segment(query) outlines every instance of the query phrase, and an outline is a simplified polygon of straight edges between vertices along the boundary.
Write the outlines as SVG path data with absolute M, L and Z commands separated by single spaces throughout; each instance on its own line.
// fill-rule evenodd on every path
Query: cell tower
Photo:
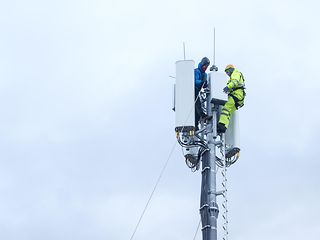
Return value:
M 222 205 L 223 229 L 223 240 L 228 240 L 227 175 L 227 169 L 238 160 L 240 151 L 237 131 L 238 129 L 238 114 L 236 111 L 230 120 L 229 127 L 225 133 L 221 134 L 217 134 L 217 124 L 222 107 L 226 102 L 228 96 L 221 91 L 226 84 L 227 76 L 222 73 L 218 72 L 218 68 L 214 65 L 210 68 L 210 72 L 207 79 L 208 87 L 200 91 L 199 95 L 195 98 L 194 79 L 194 74 L 195 62 L 192 60 L 182 60 L 176 62 L 176 79 L 174 99 L 175 121 L 175 129 L 177 140 L 183 148 L 185 160 L 188 167 L 193 171 L 201 170 L 202 177 L 200 205 L 200 212 L 202 227 L 202 240 L 217 240 L 217 221 L 219 213 L 219 207 L 217 201 L 217 196 L 222 196 L 223 200 Z M 199 97 L 204 113 L 213 118 L 201 122 L 201 126 L 199 130 L 195 127 L 195 102 Z M 217 190 L 217 170 L 220 166 L 222 177 L 221 189 Z

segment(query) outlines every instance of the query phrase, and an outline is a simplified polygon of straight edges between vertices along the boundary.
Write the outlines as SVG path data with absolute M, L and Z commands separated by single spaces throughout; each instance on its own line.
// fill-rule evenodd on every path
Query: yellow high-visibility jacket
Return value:
M 231 75 L 230 78 L 227 83 L 227 87 L 228 87 L 230 91 L 229 95 L 230 95 L 237 98 L 240 102 L 240 106 L 243 105 L 243 101 L 245 96 L 244 87 L 245 87 L 244 80 L 242 73 L 236 69 L 235 69 Z

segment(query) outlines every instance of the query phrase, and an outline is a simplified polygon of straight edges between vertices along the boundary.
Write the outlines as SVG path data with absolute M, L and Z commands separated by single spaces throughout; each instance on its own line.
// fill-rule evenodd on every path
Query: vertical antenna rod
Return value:
M 213 64 L 210 68 L 210 71 L 218 71 L 218 69 L 215 64 L 215 54 L 216 56 L 215 51 L 215 29 L 214 27 L 213 36 Z
M 185 42 L 183 42 L 183 48 L 184 56 L 184 60 L 186 60 L 185 47 Z
M 215 29 L 214 27 L 213 38 L 213 63 L 215 66 Z

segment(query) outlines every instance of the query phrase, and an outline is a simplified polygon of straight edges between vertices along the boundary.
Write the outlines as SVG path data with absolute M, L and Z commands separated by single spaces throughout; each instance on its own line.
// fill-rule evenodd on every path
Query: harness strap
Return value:
M 231 96 L 235 102 L 235 105 L 236 109 L 237 109 L 243 106 L 243 102 L 241 106 L 239 103 L 241 101 L 243 101 L 246 95 L 246 92 L 244 91 L 245 89 L 245 80 L 242 73 L 240 71 L 241 77 L 243 80 L 243 84 L 231 90 L 231 92 L 227 95 L 230 96 Z M 243 99 L 241 100 L 239 100 L 236 96 L 232 95 L 232 91 L 233 92 L 240 89 L 244 90 L 243 91 Z
M 236 90 L 240 89 L 244 90 L 246 88 L 243 86 L 238 86 L 240 87 L 233 88 L 232 91 L 236 91 Z
M 244 100 L 246 94 L 245 93 L 244 91 L 244 95 L 242 100 L 240 100 L 235 96 L 231 94 L 228 94 L 228 96 L 232 97 L 235 103 L 236 110 L 237 109 L 238 109 L 243 106 L 243 102 L 240 106 L 239 102 Z

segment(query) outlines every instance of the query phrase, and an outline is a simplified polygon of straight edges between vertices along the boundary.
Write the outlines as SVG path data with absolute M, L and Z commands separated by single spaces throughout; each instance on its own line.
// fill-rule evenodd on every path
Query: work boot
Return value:
M 219 122 L 217 126 L 217 133 L 225 133 L 227 128 L 226 127 L 224 124 Z

